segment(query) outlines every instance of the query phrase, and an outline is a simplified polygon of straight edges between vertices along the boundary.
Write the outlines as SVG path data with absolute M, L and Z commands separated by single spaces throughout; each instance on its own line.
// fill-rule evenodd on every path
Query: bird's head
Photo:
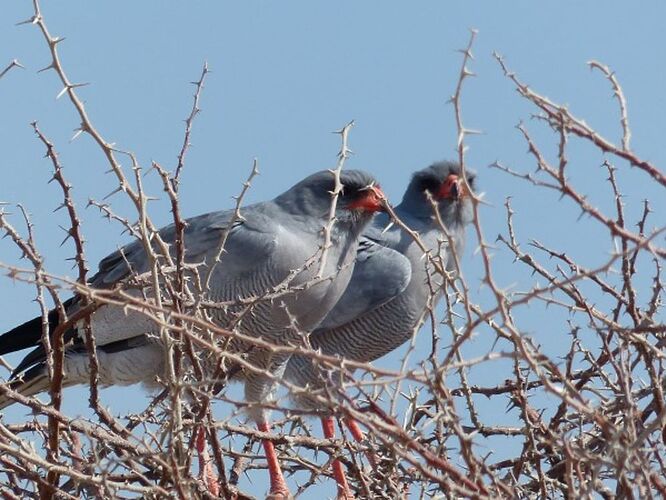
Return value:
M 374 177 L 368 173 L 360 170 L 343 170 L 340 174 L 340 180 L 342 187 L 338 197 L 335 216 L 338 224 L 350 224 L 359 230 L 368 223 L 376 212 L 385 210 L 385 200 L 384 195 Z M 313 174 L 305 178 L 286 192 L 276 198 L 276 202 L 291 213 L 301 215 L 310 216 L 325 220 L 329 217 L 332 195 L 336 187 L 335 174 L 327 169 Z
M 476 174 L 466 169 L 464 179 L 459 164 L 449 161 L 439 161 L 415 173 L 403 197 L 402 206 L 416 217 L 427 217 L 432 215 L 432 200 L 436 203 L 444 222 L 448 227 L 463 226 L 471 222 L 473 218 L 473 212 L 471 198 L 471 193 L 475 191 Z

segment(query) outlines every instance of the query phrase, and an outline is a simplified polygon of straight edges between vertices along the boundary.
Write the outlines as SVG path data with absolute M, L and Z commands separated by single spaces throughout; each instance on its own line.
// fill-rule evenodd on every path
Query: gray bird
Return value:
M 379 214 L 365 230 L 360 241 L 356 264 L 349 285 L 340 300 L 309 338 L 312 348 L 328 355 L 334 355 L 360 362 L 371 362 L 389 353 L 409 340 L 424 315 L 433 287 L 441 298 L 442 276 L 433 272 L 422 250 L 412 237 L 396 225 L 386 228 L 389 224 L 388 214 Z M 448 233 L 454 242 L 457 255 L 462 255 L 465 226 L 471 222 L 473 217 L 472 203 L 464 185 L 459 166 L 455 163 L 444 161 L 434 164 L 414 174 L 401 202 L 395 209 L 396 214 L 409 227 L 418 233 L 424 245 L 436 255 L 441 245 L 448 245 L 448 240 L 434 217 L 432 203 L 428 199 L 427 192 L 435 202 Z M 323 369 L 307 355 L 294 355 L 290 359 L 285 372 L 285 379 L 299 387 L 308 387 L 307 395 L 316 392 L 323 396 L 333 381 L 340 378 L 334 373 Z M 322 423 L 326 437 L 333 437 L 334 428 L 332 418 L 316 399 L 302 394 L 295 398 L 296 405 L 323 413 Z M 335 477 L 338 481 L 340 496 L 346 496 L 346 482 L 339 462 L 333 464 Z M 445 249 L 440 252 L 447 271 L 454 271 L 455 267 L 451 252 Z M 354 421 L 345 420 L 355 438 L 359 439 L 363 435 Z M 470 187 L 474 188 L 475 176 L 468 172 L 466 177 Z
M 322 171 L 309 176 L 273 200 L 251 205 L 242 209 L 242 218 L 229 225 L 234 211 L 215 212 L 188 219 L 184 237 L 186 263 L 202 263 L 198 271 L 203 276 L 214 258 L 222 235 L 228 230 L 224 253 L 212 272 L 208 300 L 226 302 L 260 297 L 288 281 L 287 291 L 273 300 L 258 300 L 249 312 L 240 306 L 214 310 L 216 325 L 281 345 L 298 342 L 303 332 L 310 332 L 339 300 L 351 276 L 357 252 L 359 236 L 375 212 L 383 209 L 383 196 L 373 177 L 362 171 L 347 170 L 340 173 L 343 190 L 337 201 L 336 221 L 330 234 L 332 244 L 322 267 L 318 255 L 324 241 L 323 229 L 328 221 L 335 176 L 329 171 Z M 92 313 L 91 322 L 98 352 L 100 385 L 126 385 L 141 382 L 152 386 L 157 377 L 164 377 L 164 350 L 157 333 L 159 329 L 149 317 L 138 312 L 125 312 L 121 306 L 103 305 Z M 34 347 L 12 374 L 11 388 L 27 396 L 47 390 L 50 383 L 46 369 L 46 353 L 41 341 L 42 325 L 38 317 L 0 336 L 0 355 Z M 142 242 L 135 241 L 102 260 L 90 284 L 94 288 L 112 288 L 133 275 L 148 272 L 149 264 Z M 79 323 L 65 333 L 64 387 L 89 382 L 89 361 L 85 346 L 83 325 Z M 289 356 L 233 340 L 229 349 L 235 352 L 246 352 L 248 362 L 279 377 Z M 244 379 L 246 401 L 261 404 L 270 394 L 274 386 L 269 376 L 245 369 L 240 376 Z M 271 494 L 276 497 L 287 496 L 288 492 L 271 441 L 264 443 L 271 473 Z M 250 412 L 262 431 L 269 431 L 266 415 L 259 409 Z M 161 236 L 169 245 L 175 241 L 176 232 L 171 224 L 160 231 Z M 76 298 L 65 303 L 69 317 L 80 308 Z M 54 311 L 49 316 L 50 332 L 58 326 L 58 315 Z M 14 401 L 0 394 L 0 409 Z M 325 279 L 312 282 L 319 272 Z

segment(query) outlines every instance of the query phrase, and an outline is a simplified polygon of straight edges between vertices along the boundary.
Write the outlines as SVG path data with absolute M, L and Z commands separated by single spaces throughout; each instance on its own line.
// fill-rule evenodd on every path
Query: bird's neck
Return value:
M 433 225 L 436 223 L 434 217 L 433 208 L 430 204 L 426 204 L 421 201 L 416 201 L 408 199 L 404 199 L 400 204 L 395 207 L 395 211 L 399 218 L 409 225 L 410 222 L 416 223 L 421 226 L 426 225 Z

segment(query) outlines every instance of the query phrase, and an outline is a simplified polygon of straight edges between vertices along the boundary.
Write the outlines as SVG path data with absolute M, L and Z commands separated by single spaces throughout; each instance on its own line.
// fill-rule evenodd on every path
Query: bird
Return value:
M 337 356 L 359 362 L 372 362 L 396 349 L 410 339 L 424 317 L 431 295 L 431 286 L 437 293 L 437 299 L 442 297 L 443 277 L 429 266 L 423 250 L 413 237 L 395 224 L 391 225 L 388 214 L 379 214 L 363 232 L 352 277 L 342 297 L 322 322 L 308 337 L 311 348 L 327 355 Z M 459 164 L 451 161 L 440 161 L 414 173 L 401 201 L 394 209 L 400 220 L 417 233 L 425 247 L 434 254 L 440 253 L 443 267 L 449 272 L 455 272 L 456 267 L 451 250 L 441 246 L 452 240 L 457 256 L 462 254 L 465 238 L 465 228 L 473 219 L 473 208 L 469 189 L 474 190 L 475 174 L 470 171 L 466 172 L 466 185 Z M 324 432 L 327 438 L 334 438 L 334 423 L 331 411 L 322 407 L 321 401 L 311 395 L 327 396 L 330 392 L 331 384 L 340 379 L 336 371 L 323 369 L 309 355 L 297 354 L 290 358 L 283 378 L 297 387 L 307 389 L 293 393 L 296 406 L 320 413 Z M 352 497 L 340 463 L 336 460 L 332 465 L 340 499 Z M 361 440 L 364 435 L 354 420 L 347 418 L 345 422 L 356 439 Z M 443 234 L 439 223 L 433 212 L 433 201 L 445 226 L 448 237 Z
M 256 300 L 248 314 L 246 305 L 219 308 L 210 313 L 216 326 L 235 329 L 246 336 L 259 338 L 277 345 L 296 343 L 319 323 L 340 298 L 352 274 L 360 235 L 375 213 L 384 209 L 384 195 L 373 176 L 361 170 L 342 170 L 338 176 L 343 187 L 337 199 L 334 221 L 326 238 L 336 180 L 334 171 L 324 170 L 307 177 L 273 199 L 244 207 L 239 218 L 233 210 L 213 212 L 188 219 L 184 231 L 185 262 L 199 265 L 199 273 L 203 274 L 212 266 L 208 299 L 220 303 L 259 298 L 288 282 L 287 291 L 276 298 Z M 136 311 L 125 311 L 123 305 L 99 305 L 89 317 L 97 348 L 100 386 L 142 383 L 150 387 L 160 377 L 165 376 L 165 349 L 157 334 L 159 327 L 151 318 Z M 28 397 L 46 390 L 50 384 L 46 362 L 47 354 L 42 343 L 42 318 L 38 317 L 0 335 L 0 355 L 33 347 L 11 375 L 10 388 Z M 256 369 L 240 369 L 249 415 L 263 432 L 269 432 L 268 416 L 260 407 L 273 392 L 274 381 L 282 372 L 290 355 L 232 340 L 228 350 L 245 353 L 247 363 Z M 142 240 L 136 240 L 104 258 L 89 284 L 93 289 L 108 289 L 120 286 L 151 268 Z M 89 356 L 86 349 L 84 324 L 81 320 L 65 332 L 64 387 L 89 382 Z M 289 493 L 271 441 L 263 440 L 269 468 L 271 498 L 287 498 Z M 173 224 L 158 231 L 173 253 L 177 231 Z M 69 317 L 81 309 L 80 300 L 75 297 L 64 303 Z M 50 333 L 58 326 L 58 314 L 53 310 L 48 316 Z M 222 236 L 226 239 L 220 262 L 214 264 Z M 0 392 L 0 409 L 15 402 Z M 330 243 L 325 258 L 321 256 L 327 239 Z

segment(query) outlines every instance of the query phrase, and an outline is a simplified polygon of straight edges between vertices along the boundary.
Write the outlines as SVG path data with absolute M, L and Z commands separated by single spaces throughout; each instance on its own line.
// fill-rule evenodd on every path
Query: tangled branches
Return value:
M 325 391 L 308 395 L 343 422 L 357 421 L 364 432 L 323 439 L 312 428 L 312 411 L 292 408 L 288 399 L 310 390 L 276 378 L 280 390 L 275 401 L 265 405 L 279 419 L 269 434 L 243 424 L 246 405 L 229 386 L 227 339 L 238 334 L 214 326 L 215 310 L 229 306 L 205 295 L 210 278 L 185 260 L 179 186 L 208 68 L 202 69 L 186 124 L 183 145 L 173 172 L 153 164 L 170 203 L 176 235 L 173 246 L 162 240 L 148 212 L 143 168 L 132 153 L 119 150 L 98 132 L 59 59 L 58 42 L 49 32 L 36 0 L 34 16 L 26 22 L 38 26 L 53 59 L 48 68 L 56 72 L 81 123 L 76 135 L 91 136 L 117 180 L 112 193 L 124 193 L 135 211 L 136 223 L 121 216 L 107 202 L 89 202 L 140 241 L 150 261 L 149 271 L 128 280 L 133 288 L 94 289 L 89 286 L 85 241 L 76 207 L 55 146 L 35 122 L 34 130 L 48 157 L 67 212 L 66 240 L 74 242 L 76 281 L 49 273 L 38 250 L 27 211 L 20 210 L 25 231 L 16 228 L 21 221 L 0 210 L 0 227 L 19 249 L 29 265 L 0 264 L 11 279 L 33 283 L 41 313 L 50 380 L 48 403 L 21 395 L 2 382 L 0 392 L 34 412 L 33 418 L 18 422 L 0 421 L 0 493 L 7 498 L 148 497 L 246 498 L 249 478 L 262 478 L 267 466 L 258 448 L 262 439 L 274 442 L 282 465 L 304 498 L 320 484 L 333 485 L 332 462 L 341 460 L 351 487 L 358 498 L 440 497 L 563 497 L 652 498 L 666 495 L 666 431 L 662 262 L 665 255 L 663 217 L 654 215 L 649 199 L 629 208 L 618 173 L 627 170 L 642 183 L 664 188 L 664 172 L 630 148 L 629 106 L 616 75 L 600 62 L 589 63 L 606 77 L 620 108 L 621 141 L 614 144 L 565 107 L 529 88 L 497 54 L 499 70 L 535 110 L 531 125 L 517 125 L 535 169 L 515 168 L 498 161 L 490 166 L 515 179 L 533 197 L 555 192 L 605 237 L 587 242 L 597 259 L 583 264 L 563 234 L 554 245 L 520 234 L 521 217 L 508 197 L 505 202 L 505 225 L 491 242 L 483 217 L 484 197 L 475 195 L 473 229 L 482 266 L 481 293 L 460 265 L 462 255 L 453 255 L 458 272 L 447 274 L 441 253 L 452 251 L 443 222 L 440 249 L 423 248 L 431 274 L 443 276 L 445 290 L 432 289 L 433 299 L 414 331 L 412 342 L 391 365 L 354 362 L 295 345 L 274 345 L 253 338 L 259 347 L 309 356 L 330 379 Z M 73 418 L 61 411 L 65 332 L 69 326 L 87 319 L 101 304 L 117 304 L 158 324 L 167 362 L 160 390 L 145 408 L 118 417 L 100 402 L 99 367 L 94 331 L 86 325 L 86 345 L 90 366 L 89 402 L 94 414 L 89 418 Z M 612 210 L 595 205 L 570 176 L 574 142 L 598 149 L 607 181 L 602 187 L 613 198 Z M 452 101 L 458 133 L 458 160 L 465 167 L 466 137 L 474 131 L 463 126 L 462 92 L 472 59 L 473 34 L 466 49 Z M 517 284 L 510 288 L 499 276 L 496 255 L 511 255 Z M 543 321 L 554 321 L 547 329 L 557 335 L 556 347 L 533 332 Z M 256 162 L 237 200 L 235 218 L 242 219 L 242 200 L 257 173 Z M 545 127 L 554 132 L 554 144 L 539 144 L 531 127 Z M 81 299 L 82 308 L 68 316 L 63 302 L 73 293 Z M 345 126 L 338 167 L 349 153 Z M 60 316 L 60 326 L 49 332 L 49 310 Z M 247 370 L 259 370 L 239 354 L 233 360 Z M 218 358 L 218 370 L 208 371 L 204 358 Z M 131 175 L 122 167 L 118 157 L 129 158 Z M 277 299 L 283 290 L 266 290 L 266 298 Z M 400 220 L 395 220 L 412 238 L 420 238 Z M 415 346 L 429 341 L 432 347 L 423 354 Z M 218 247 L 222 256 L 226 234 Z M 331 219 L 324 246 L 329 244 Z

